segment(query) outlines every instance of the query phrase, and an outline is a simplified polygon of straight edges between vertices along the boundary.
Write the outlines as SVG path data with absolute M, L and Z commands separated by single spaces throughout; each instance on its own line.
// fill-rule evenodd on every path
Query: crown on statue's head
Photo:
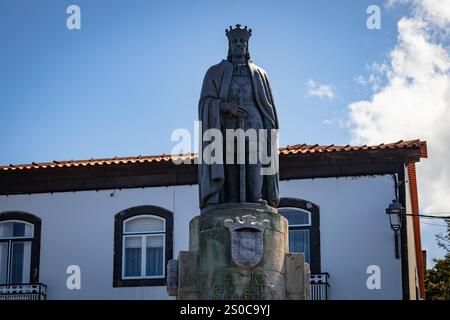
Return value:
M 248 43 L 248 41 L 252 34 L 252 29 L 248 29 L 246 25 L 244 28 L 243 27 L 242 29 L 240 24 L 236 24 L 236 28 L 233 29 L 232 26 L 225 30 L 226 35 L 228 38 L 230 40 L 234 38 L 244 38 Z

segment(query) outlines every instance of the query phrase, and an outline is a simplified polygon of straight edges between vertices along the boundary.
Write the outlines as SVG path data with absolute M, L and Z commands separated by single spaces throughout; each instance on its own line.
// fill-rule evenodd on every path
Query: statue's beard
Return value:
M 238 47 L 235 48 L 233 52 L 233 56 L 240 58 L 246 55 L 246 53 L 244 49 L 244 48 L 238 46 Z
M 244 53 L 244 49 L 241 47 L 239 46 L 235 48 L 234 51 L 236 55 L 243 55 Z
M 241 59 L 244 57 L 247 59 L 251 58 L 250 57 L 249 54 L 246 49 L 239 46 L 234 48 L 229 47 L 228 51 L 228 55 L 227 59 L 230 60 L 234 57 L 234 58 Z M 239 48 L 241 50 L 236 50 Z

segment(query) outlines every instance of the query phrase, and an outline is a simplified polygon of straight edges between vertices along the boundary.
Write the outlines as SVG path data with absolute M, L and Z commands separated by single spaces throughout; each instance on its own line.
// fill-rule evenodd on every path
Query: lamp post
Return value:
M 388 214 L 391 229 L 394 231 L 395 243 L 395 256 L 398 260 L 400 258 L 399 249 L 399 243 L 398 238 L 399 232 L 401 228 L 402 222 L 402 217 L 406 210 L 401 204 L 399 200 L 398 199 L 394 199 L 386 210 L 386 214 Z

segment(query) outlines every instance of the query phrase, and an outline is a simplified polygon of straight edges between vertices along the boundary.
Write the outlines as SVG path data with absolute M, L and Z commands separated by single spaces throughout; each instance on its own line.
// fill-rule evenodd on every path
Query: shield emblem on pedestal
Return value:
M 266 219 L 258 223 L 255 216 L 247 215 L 240 218 L 236 217 L 235 222 L 230 219 L 224 221 L 224 225 L 228 227 L 231 232 L 231 253 L 233 261 L 240 267 L 248 268 L 252 268 L 258 265 L 263 256 L 264 248 L 263 236 L 265 227 L 271 223 Z
M 233 261 L 238 265 L 242 267 L 251 268 L 255 267 L 261 260 L 263 256 L 263 232 L 257 229 L 244 228 L 242 229 L 238 229 L 233 231 L 231 235 L 231 249 Z

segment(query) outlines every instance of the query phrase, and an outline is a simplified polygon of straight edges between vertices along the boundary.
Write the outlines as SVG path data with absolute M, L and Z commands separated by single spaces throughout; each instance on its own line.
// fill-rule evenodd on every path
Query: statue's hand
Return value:
M 231 103 L 226 102 L 222 102 L 220 107 L 222 112 L 227 112 L 238 117 L 242 117 L 245 118 L 248 116 L 248 112 L 245 109 L 238 105 Z

